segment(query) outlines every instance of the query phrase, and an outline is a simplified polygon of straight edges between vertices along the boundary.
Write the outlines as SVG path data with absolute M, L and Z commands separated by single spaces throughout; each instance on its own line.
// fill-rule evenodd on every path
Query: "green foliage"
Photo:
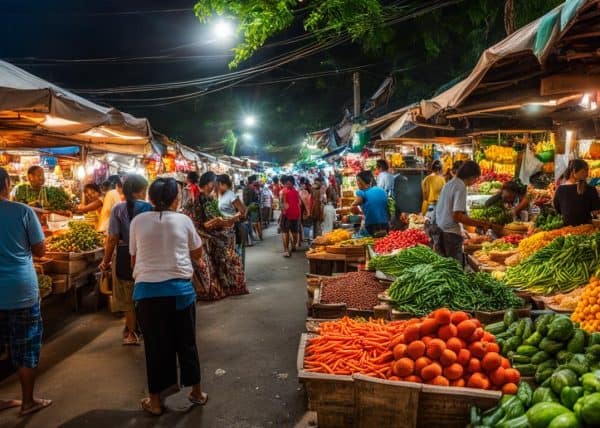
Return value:
M 282 31 L 290 26 L 294 21 L 293 9 L 299 4 L 298 0 L 247 0 L 243 1 L 235 0 L 201 0 L 195 5 L 194 10 L 197 17 L 204 23 L 210 22 L 216 15 L 235 19 L 238 27 L 237 31 L 242 37 L 242 41 L 234 49 L 235 57 L 230 64 L 230 68 L 235 68 L 244 60 L 249 58 L 256 50 L 262 46 L 268 38 Z
M 238 140 L 234 133 L 231 129 L 228 129 L 225 133 L 224 137 L 222 138 L 222 142 L 224 146 L 225 151 L 229 154 L 233 156 L 235 156 L 236 149 L 238 141 Z
M 247 59 L 271 37 L 291 26 L 294 21 L 294 14 L 305 9 L 305 4 L 299 0 L 202 0 L 195 5 L 194 12 L 201 22 L 208 23 L 216 16 L 223 16 L 235 20 L 238 26 L 237 31 L 241 36 L 241 41 L 233 50 L 235 55 L 229 67 L 234 68 Z M 315 34 L 321 40 L 347 33 L 353 41 L 362 41 L 367 48 L 376 49 L 386 32 L 384 28 L 385 14 L 395 9 L 386 7 L 378 0 L 313 0 L 307 8 L 309 13 L 302 15 L 304 19 L 303 23 L 306 30 Z

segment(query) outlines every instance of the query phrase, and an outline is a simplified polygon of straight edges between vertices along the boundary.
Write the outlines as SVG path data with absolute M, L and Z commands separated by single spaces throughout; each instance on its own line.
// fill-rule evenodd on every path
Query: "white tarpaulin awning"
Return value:
M 583 7 L 588 4 L 595 3 L 597 0 L 568 0 L 543 16 L 515 32 L 497 44 L 486 50 L 481 56 L 477 64 L 468 77 L 439 95 L 429 100 L 422 101 L 420 107 L 421 116 L 428 119 L 442 111 L 458 107 L 477 87 L 488 73 L 498 62 L 512 56 L 525 55 L 536 58 L 541 66 L 555 44 L 568 30 Z
M 125 154 L 140 154 L 152 152 L 152 130 L 147 119 L 133 117 L 114 108 L 101 106 L 33 75 L 5 61 L 0 61 L 0 147 L 18 147 L 22 142 L 31 146 L 51 144 L 56 147 L 78 144 L 93 149 Z

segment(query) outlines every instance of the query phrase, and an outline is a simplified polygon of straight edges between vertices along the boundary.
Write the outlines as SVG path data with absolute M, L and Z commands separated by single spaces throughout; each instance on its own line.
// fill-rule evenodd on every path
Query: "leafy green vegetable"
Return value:
M 469 211 L 469 216 L 474 219 L 484 221 L 488 221 L 495 224 L 504 225 L 512 222 L 513 218 L 512 214 L 509 210 L 505 209 L 502 204 L 495 204 L 489 207 L 473 208 Z
M 494 279 L 488 273 L 466 273 L 453 259 L 442 258 L 429 263 L 419 264 L 405 268 L 388 290 L 388 294 L 395 304 L 397 310 L 408 312 L 417 315 L 424 315 L 440 307 L 447 307 L 453 310 L 473 310 L 490 311 L 502 309 L 509 307 L 522 307 L 523 301 L 508 288 Z
M 399 276 L 406 268 L 420 264 L 428 264 L 442 259 L 443 258 L 424 245 L 418 245 L 399 252 L 393 255 L 388 255 L 376 256 L 369 260 L 368 268 L 372 270 L 377 270 L 392 276 Z

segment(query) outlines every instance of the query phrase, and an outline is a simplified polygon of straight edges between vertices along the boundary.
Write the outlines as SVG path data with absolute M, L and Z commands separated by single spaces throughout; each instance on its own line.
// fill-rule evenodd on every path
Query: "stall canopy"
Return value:
M 597 48 L 599 37 L 600 17 L 598 0 L 568 0 L 551 11 L 485 51 L 472 71 L 465 79 L 433 98 L 420 103 L 419 118 L 444 124 L 444 120 L 474 118 L 499 120 L 516 118 L 533 121 L 538 117 L 567 120 L 577 108 L 585 92 L 594 92 L 594 100 L 600 87 L 600 52 Z
M 101 106 L 35 76 L 7 62 L 0 61 L 0 148 L 38 148 L 43 147 L 84 146 L 92 150 L 106 151 L 122 154 L 138 155 L 160 150 L 161 144 L 155 140 L 149 123 L 146 119 L 133 117 L 114 108 Z

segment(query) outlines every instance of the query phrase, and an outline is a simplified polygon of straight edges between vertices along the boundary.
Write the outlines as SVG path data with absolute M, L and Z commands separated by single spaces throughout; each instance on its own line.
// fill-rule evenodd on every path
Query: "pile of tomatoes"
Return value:
M 514 245 L 518 245 L 521 240 L 523 239 L 523 235 L 516 234 L 513 234 L 505 236 L 500 240 L 506 243 Z
M 403 231 L 392 231 L 385 237 L 376 241 L 374 247 L 375 252 L 379 254 L 386 254 L 398 249 L 403 249 L 412 247 L 420 244 L 423 245 L 428 245 L 430 241 L 428 236 L 423 231 L 416 229 L 410 229 Z

